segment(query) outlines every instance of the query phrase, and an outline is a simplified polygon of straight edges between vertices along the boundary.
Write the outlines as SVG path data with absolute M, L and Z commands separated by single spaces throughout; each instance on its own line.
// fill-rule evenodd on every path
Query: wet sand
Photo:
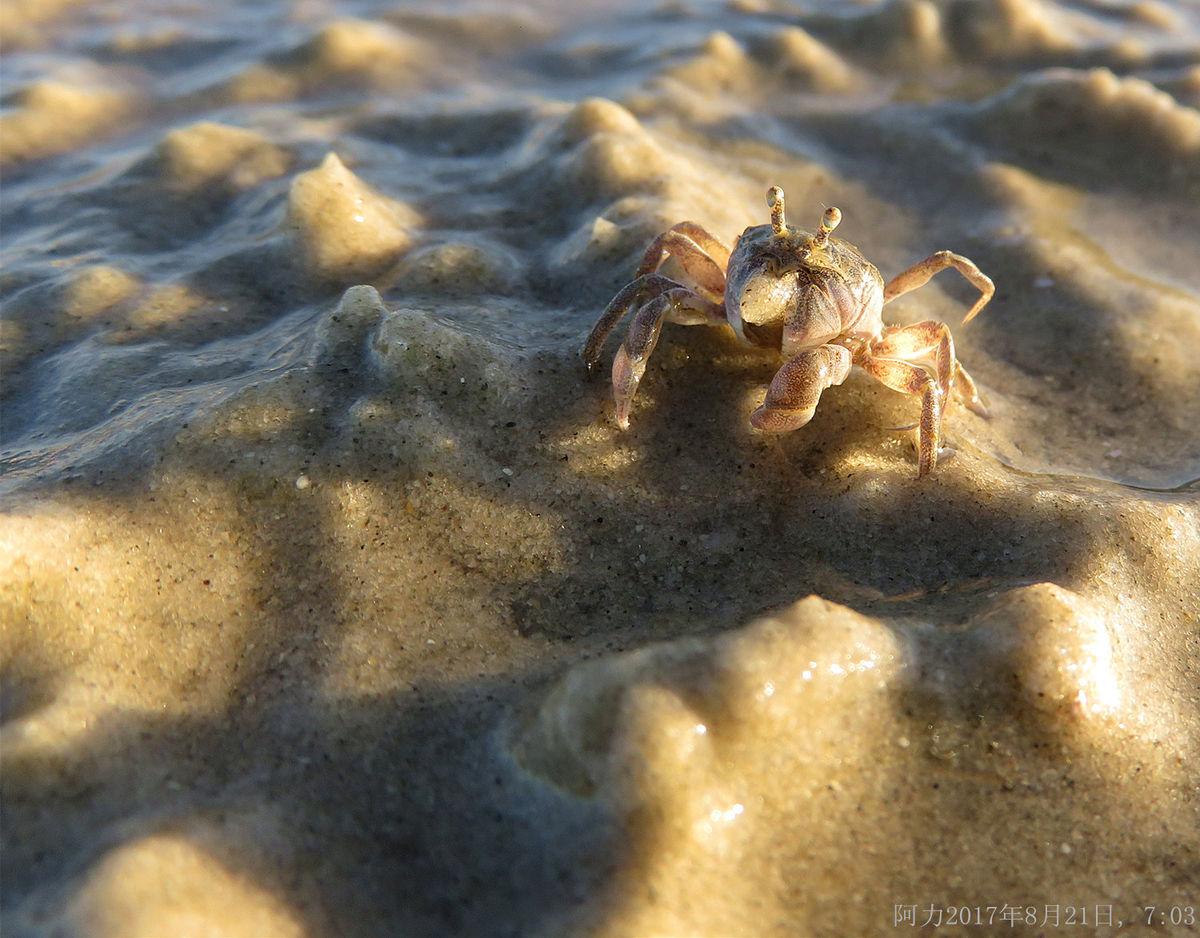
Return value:
M 892 933 L 897 908 L 995 905 L 1084 907 L 1140 927 L 1146 908 L 1200 906 L 1200 208 L 1200 24 L 1194 7 L 1162 3 L 912 2 L 804 6 L 766 1 L 621 9 L 284 3 L 193 9 L 164 4 L 5 5 L 0 165 L 4 171 L 0 604 L 3 919 L 11 935 L 871 935 Z M 950 459 L 919 481 L 909 424 L 917 404 L 858 373 L 825 394 L 812 424 L 782 437 L 748 427 L 780 357 L 740 346 L 727 328 L 666 327 L 623 433 L 615 425 L 606 375 L 589 381 L 577 355 L 584 335 L 659 230 L 690 218 L 727 240 L 766 220 L 767 186 L 784 186 L 793 223 L 813 228 L 826 205 L 886 278 L 942 247 L 970 256 L 998 285 L 978 320 L 958 327 L 975 294 L 951 271 L 885 309 L 888 322 L 946 321 L 993 414 L 949 413 Z M 1166 919 L 1154 933 L 1194 933 Z

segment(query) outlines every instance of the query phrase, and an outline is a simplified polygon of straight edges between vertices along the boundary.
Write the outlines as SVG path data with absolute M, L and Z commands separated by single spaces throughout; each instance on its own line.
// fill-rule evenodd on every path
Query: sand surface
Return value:
M 0 532 L 2 925 L 6 936 L 325 935 L 835 936 L 892 934 L 898 907 L 999 906 L 1085 908 L 1092 935 L 1098 905 L 1129 934 L 1147 933 L 1145 908 L 1200 907 L 1200 10 L 1194 4 L 951 0 L 539 5 L 13 0 L 3 5 Z M 577 351 L 591 324 L 665 226 L 691 218 L 731 242 L 746 225 L 765 223 L 767 186 L 784 186 L 793 223 L 813 227 L 827 204 L 842 209 L 840 230 L 889 276 L 942 247 L 970 256 L 997 282 L 996 299 L 969 327 L 957 326 L 974 293 L 951 271 L 886 309 L 889 322 L 947 321 L 993 415 L 949 414 L 950 460 L 919 482 L 909 423 L 916 405 L 858 373 L 826 394 L 811 425 L 778 438 L 747 425 L 780 359 L 739 346 L 728 329 L 667 327 L 622 434 L 603 378 L 587 381 Z M 1058 934 L 1025 918 L 1009 926 L 943 927 L 941 934 Z M 1181 917 L 1153 921 L 1152 934 L 1200 934 Z

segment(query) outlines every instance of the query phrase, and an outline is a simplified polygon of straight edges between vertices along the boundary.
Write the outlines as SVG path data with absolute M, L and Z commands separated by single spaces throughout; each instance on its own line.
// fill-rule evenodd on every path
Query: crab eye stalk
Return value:
M 767 192 L 767 203 L 771 213 L 771 222 L 776 236 L 783 236 L 786 232 L 784 192 L 780 187 L 774 186 Z
M 819 246 L 823 244 L 830 233 L 837 227 L 841 220 L 841 213 L 839 209 L 835 207 L 830 207 L 825 210 L 819 230 L 814 238 L 814 246 Z

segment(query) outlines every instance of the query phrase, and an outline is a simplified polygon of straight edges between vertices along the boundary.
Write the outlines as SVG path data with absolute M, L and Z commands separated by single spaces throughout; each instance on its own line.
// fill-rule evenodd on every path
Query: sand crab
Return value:
M 732 251 L 698 224 L 683 221 L 660 235 L 649 245 L 633 280 L 607 305 L 581 351 L 589 370 L 595 369 L 605 340 L 630 308 L 637 310 L 612 366 L 612 381 L 617 423 L 626 430 L 632 401 L 665 321 L 685 325 L 729 325 L 745 344 L 780 349 L 786 359 L 769 386 L 764 403 L 751 414 L 750 423 L 759 430 L 783 433 L 801 428 L 812 419 L 823 390 L 842 383 L 856 364 L 889 388 L 922 398 L 920 420 L 906 429 L 918 429 L 918 478 L 933 471 L 939 456 L 943 413 L 955 398 L 982 417 L 988 415 L 973 381 L 957 359 L 949 326 L 939 321 L 925 321 L 906 326 L 884 326 L 881 308 L 892 299 L 925 285 L 938 272 L 953 266 L 981 293 L 962 321 L 972 320 L 994 295 L 994 284 L 971 260 L 946 250 L 938 251 L 886 282 L 855 245 L 830 236 L 842 218 L 838 208 L 827 208 L 816 234 L 786 226 L 783 190 L 773 186 L 766 195 L 772 223 L 745 229 Z M 689 287 L 656 271 L 671 255 L 693 283 Z

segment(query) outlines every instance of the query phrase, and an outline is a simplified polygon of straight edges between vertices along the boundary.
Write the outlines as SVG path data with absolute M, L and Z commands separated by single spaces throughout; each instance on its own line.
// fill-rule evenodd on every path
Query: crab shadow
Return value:
M 680 329 L 666 334 L 657 353 L 670 361 L 663 370 L 651 369 L 640 391 L 631 429 L 596 445 L 625 451 L 622 468 L 610 471 L 602 459 L 569 470 L 588 493 L 577 510 L 555 504 L 580 562 L 535 582 L 515 585 L 521 608 L 520 627 L 569 640 L 582 629 L 620 632 L 633 627 L 664 636 L 701 629 L 722 630 L 813 592 L 868 613 L 919 599 L 931 617 L 962 615 L 971 597 L 1005 583 L 1066 582 L 1095 547 L 1082 514 L 1075 529 L 1032 509 L 1032 490 L 985 494 L 958 469 L 952 456 L 931 479 L 917 480 L 912 435 L 888 429 L 912 422 L 914 403 L 858 374 L 826 393 L 811 424 L 791 434 L 771 437 L 749 429 L 747 418 L 778 365 L 777 359 L 730 354 L 731 341 L 714 331 Z M 579 398 L 543 431 L 567 438 L 588 421 L 611 422 L 605 380 L 581 385 Z M 979 419 L 959 410 L 948 415 L 948 442 L 957 438 L 954 422 Z M 568 622 L 560 616 L 564 606 L 573 612 Z

